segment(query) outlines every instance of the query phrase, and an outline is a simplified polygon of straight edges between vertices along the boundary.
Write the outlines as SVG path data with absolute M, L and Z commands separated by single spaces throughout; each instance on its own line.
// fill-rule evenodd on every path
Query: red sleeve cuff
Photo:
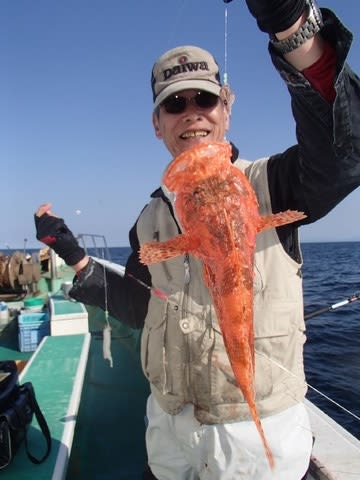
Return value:
M 336 71 L 336 53 L 332 46 L 326 42 L 322 56 L 312 65 L 301 72 L 312 85 L 325 99 L 331 103 L 333 103 L 336 94 L 334 86 Z

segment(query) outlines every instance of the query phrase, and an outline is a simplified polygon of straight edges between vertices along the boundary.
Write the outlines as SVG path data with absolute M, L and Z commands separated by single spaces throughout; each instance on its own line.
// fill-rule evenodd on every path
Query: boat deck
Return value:
M 108 361 L 104 361 L 102 347 L 102 331 L 105 324 L 104 312 L 97 308 L 87 306 L 90 334 L 85 334 L 89 339 L 89 348 L 80 404 L 77 417 L 75 432 L 68 432 L 67 440 L 63 440 L 59 428 L 67 424 L 75 426 L 69 413 L 57 411 L 53 405 L 58 403 L 63 407 L 63 400 L 67 394 L 59 385 L 74 378 L 73 350 L 71 344 L 80 335 L 76 335 L 65 344 L 67 337 L 48 337 L 48 347 L 54 341 L 58 346 L 55 352 L 42 348 L 37 360 L 41 366 L 37 374 L 25 368 L 21 381 L 33 380 L 40 405 L 50 424 L 55 410 L 58 416 L 51 431 L 56 450 L 64 454 L 62 468 L 53 476 L 48 473 L 44 476 L 39 475 L 46 465 L 37 467 L 35 476 L 24 451 L 20 451 L 16 462 L 25 462 L 31 474 L 23 476 L 8 469 L 4 474 L 7 479 L 18 479 L 87 480 L 91 479 L 108 480 L 141 480 L 146 461 L 144 416 L 149 387 L 141 369 L 139 350 L 141 331 L 130 329 L 110 317 L 112 332 L 111 346 L 114 365 L 111 369 Z M 315 439 L 309 480 L 360 480 L 360 442 L 311 403 L 306 401 L 310 415 Z M 0 358 L 27 361 L 32 358 L 32 352 L 20 352 L 18 348 L 17 326 L 14 320 L 2 332 L 0 338 Z M 53 305 L 53 310 L 60 320 L 65 312 Z M 49 459 L 54 469 L 55 462 L 54 451 Z M 45 387 L 36 386 L 44 376 Z M 115 271 L 122 275 L 123 268 L 115 266 Z M 49 390 L 49 397 L 43 396 L 42 389 Z M 60 286 L 56 284 L 53 291 L 58 293 Z M 35 427 L 31 429 L 33 434 L 39 434 Z M 74 315 L 74 303 L 69 314 Z M 63 276 L 57 281 L 62 282 L 67 277 Z
M 315 437 L 312 459 L 310 468 L 311 480 L 360 480 L 360 441 L 348 432 L 313 404 L 307 400 L 305 401 L 310 417 L 311 423 Z
M 145 422 L 146 402 L 149 392 L 148 384 L 142 372 L 138 352 L 140 332 L 122 326 L 118 323 L 113 325 L 112 355 L 113 359 L 113 369 L 102 357 L 102 337 L 93 334 L 79 415 L 82 421 L 77 424 L 66 480 L 87 480 L 91 479 L 112 480 L 141 480 L 146 463 L 145 436 Z M 94 328 L 97 324 L 96 315 L 90 310 L 89 317 Z M 104 313 L 99 311 L 99 318 Z M 102 320 L 99 325 L 104 325 Z
M 13 461 L 6 469 L 5 475 L 7 480 L 47 480 L 51 479 L 58 480 L 65 478 L 77 417 L 90 342 L 90 333 L 79 335 L 45 337 L 36 351 L 20 374 L 19 379 L 20 383 L 32 382 L 40 408 L 48 424 L 52 440 L 52 446 L 50 454 L 44 463 L 37 465 L 32 463 L 26 455 L 25 444 L 22 443 Z M 28 446 L 31 454 L 40 459 L 45 451 L 45 440 L 35 418 L 34 418 L 28 433 Z M 7 351 L 0 349 L 0 360 L 6 360 Z

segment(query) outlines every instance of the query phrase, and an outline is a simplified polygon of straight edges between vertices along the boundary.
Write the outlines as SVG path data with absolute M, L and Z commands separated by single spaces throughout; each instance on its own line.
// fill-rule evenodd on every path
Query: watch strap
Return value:
M 298 30 L 288 37 L 282 40 L 278 40 L 275 35 L 270 35 L 270 41 L 271 43 L 279 53 L 284 54 L 289 53 L 294 50 L 298 48 L 311 38 L 315 36 L 321 29 L 323 25 L 321 14 L 319 9 L 315 5 L 311 0 L 307 2 L 308 8 L 308 14 L 307 18 L 304 23 L 300 26 Z

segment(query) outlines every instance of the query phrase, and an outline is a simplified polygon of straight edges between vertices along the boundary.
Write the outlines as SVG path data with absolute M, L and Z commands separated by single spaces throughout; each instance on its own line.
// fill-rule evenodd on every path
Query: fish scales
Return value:
M 263 430 L 257 411 L 255 397 L 255 358 L 254 347 L 253 300 L 254 258 L 257 234 L 262 230 L 286 224 L 305 218 L 303 212 L 289 211 L 264 217 L 260 216 L 256 194 L 245 174 L 231 163 L 231 146 L 227 143 L 199 144 L 186 151 L 173 160 L 164 173 L 163 184 L 168 191 L 175 195 L 174 205 L 177 218 L 181 227 L 182 234 L 163 242 L 152 242 L 142 245 L 140 251 L 140 260 L 145 264 L 154 263 L 187 253 L 191 254 L 203 261 L 203 278 L 211 294 L 228 356 L 237 383 L 242 392 L 259 433 L 271 468 L 274 468 L 274 459 Z

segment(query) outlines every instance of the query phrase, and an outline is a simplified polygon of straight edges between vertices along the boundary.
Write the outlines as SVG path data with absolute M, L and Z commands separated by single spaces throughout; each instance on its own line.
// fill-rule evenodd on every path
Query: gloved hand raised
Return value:
M 261 30 L 270 34 L 273 34 L 287 30 L 291 26 L 297 21 L 306 9 L 306 0 L 246 0 L 247 5 L 250 12 L 255 18 L 260 29 Z
M 34 216 L 36 231 L 36 238 L 50 247 L 64 260 L 67 265 L 73 266 L 85 257 L 86 254 L 83 248 L 81 248 L 73 234 L 65 224 L 63 219 L 52 215 L 50 209 L 52 204 L 45 204 L 40 206 Z

